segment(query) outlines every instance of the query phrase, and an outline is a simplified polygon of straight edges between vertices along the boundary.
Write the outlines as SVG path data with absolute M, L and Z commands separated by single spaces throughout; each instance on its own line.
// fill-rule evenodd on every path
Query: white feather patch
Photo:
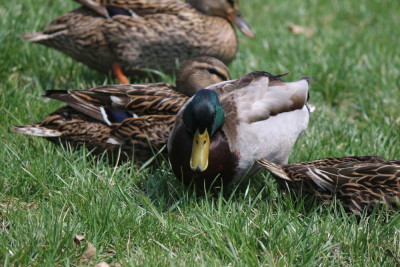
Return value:
M 125 100 L 124 102 L 123 98 L 117 96 L 111 95 L 110 97 L 111 101 L 117 105 L 121 106 L 125 105 Z
M 217 89 L 224 86 L 225 84 L 229 84 L 237 80 L 227 80 L 229 81 L 224 81 L 214 84 L 210 85 L 205 88 L 206 89 L 216 90 Z
M 283 164 L 287 163 L 290 152 L 298 137 L 307 127 L 309 119 L 309 113 L 305 105 L 302 110 L 296 110 L 289 112 L 282 113 L 264 120 L 251 123 L 242 123 L 237 126 L 237 137 L 236 142 L 233 142 L 233 151 L 240 151 L 240 158 L 239 169 L 246 170 L 251 166 L 256 159 L 263 158 L 269 161 L 279 164 Z M 234 179 L 240 179 L 243 174 L 238 174 Z
M 109 121 L 109 120 L 105 110 L 104 107 L 100 107 L 100 111 L 102 115 L 104 122 L 105 122 L 109 125 L 113 124 Z
M 121 145 L 124 143 L 122 142 L 117 140 L 117 139 L 111 137 L 107 139 L 106 142 L 112 144 L 117 145 Z

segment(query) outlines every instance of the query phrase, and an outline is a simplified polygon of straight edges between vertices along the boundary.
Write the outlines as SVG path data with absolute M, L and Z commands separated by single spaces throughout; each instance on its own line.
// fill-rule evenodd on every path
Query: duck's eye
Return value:
M 228 77 L 227 77 L 222 73 L 215 68 L 208 68 L 207 71 L 211 74 L 215 75 L 221 79 L 223 81 L 228 80 Z
M 212 115 L 212 117 L 214 120 L 216 116 L 216 112 L 215 111 Z

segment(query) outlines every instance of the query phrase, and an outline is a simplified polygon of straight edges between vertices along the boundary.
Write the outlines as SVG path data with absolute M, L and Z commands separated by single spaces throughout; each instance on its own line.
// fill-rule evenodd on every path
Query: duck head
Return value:
M 218 99 L 217 94 L 212 90 L 202 89 L 197 91 L 190 103 L 188 103 L 183 112 L 183 121 L 186 127 L 193 135 L 192 149 L 190 161 L 190 168 L 195 172 L 202 172 L 207 170 L 209 157 L 210 145 L 210 139 L 217 131 L 221 129 L 224 123 L 225 116 L 224 111 Z
M 255 37 L 255 35 L 249 26 L 244 20 L 241 16 L 239 9 L 237 0 L 186 0 L 187 4 L 188 3 L 201 12 L 209 15 L 216 16 L 220 16 L 225 18 L 230 21 L 234 25 L 235 25 L 246 35 L 250 37 Z
M 198 89 L 204 88 L 212 84 L 218 83 L 223 81 L 230 80 L 230 75 L 226 65 L 223 62 L 216 58 L 208 56 L 202 56 L 184 61 L 181 65 L 179 71 L 177 75 L 176 86 L 177 91 L 188 96 L 193 96 Z

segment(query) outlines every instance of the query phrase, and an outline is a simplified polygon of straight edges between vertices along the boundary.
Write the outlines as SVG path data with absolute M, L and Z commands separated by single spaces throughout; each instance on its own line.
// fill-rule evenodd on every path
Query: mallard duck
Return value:
M 330 204 L 334 198 L 340 200 L 343 204 L 346 210 L 354 213 L 360 215 L 367 207 L 369 212 L 378 204 L 385 204 L 400 207 L 400 160 L 388 161 L 376 156 L 351 157 L 329 158 L 312 161 L 281 165 L 273 163 L 264 159 L 259 160 L 258 163 L 265 167 L 276 179 L 282 188 L 288 187 L 294 191 L 312 195 L 325 204 Z
M 77 145 L 85 144 L 89 149 L 93 149 L 97 152 L 108 151 L 112 154 L 117 153 L 120 147 L 126 154 L 125 158 L 131 158 L 133 150 L 136 160 L 143 161 L 151 157 L 155 151 L 162 148 L 166 143 L 177 112 L 187 100 L 189 95 L 193 94 L 195 90 L 230 78 L 228 70 L 222 62 L 214 58 L 206 57 L 199 57 L 183 63 L 177 78 L 177 87 L 166 83 L 139 84 L 127 85 L 108 85 L 86 90 L 47 90 L 44 96 L 66 102 L 68 106 L 60 108 L 43 119 L 40 123 L 22 126 L 17 126 L 13 128 L 16 132 L 43 137 L 55 142 L 66 142 Z
M 108 73 L 112 68 L 120 83 L 128 83 L 128 79 L 124 75 L 137 75 L 151 69 L 163 71 L 168 74 L 174 71 L 177 63 L 190 58 L 195 55 L 203 55 L 215 57 L 227 64 L 233 60 L 237 51 L 237 37 L 231 24 L 237 25 L 242 32 L 250 37 L 254 36 L 253 32 L 241 17 L 238 8 L 237 0 L 188 0 L 186 4 L 175 0 L 152 1 L 146 0 L 79 0 L 84 6 L 63 15 L 56 19 L 42 32 L 25 34 L 21 36 L 31 42 L 42 44 L 56 49 L 100 72 Z
M 300 133 L 307 128 L 309 117 L 309 111 L 306 104 L 308 98 L 309 78 L 305 77 L 298 81 L 288 83 L 281 80 L 281 75 L 274 76 L 266 72 L 259 71 L 250 73 L 237 80 L 222 82 L 200 90 L 184 105 L 178 113 L 170 136 L 168 140 L 168 153 L 174 174 L 187 185 L 193 185 L 200 190 L 204 188 L 217 188 L 239 182 L 246 174 L 250 175 L 257 170 L 257 163 L 251 168 L 257 159 L 264 158 L 277 163 L 286 163 L 292 148 Z

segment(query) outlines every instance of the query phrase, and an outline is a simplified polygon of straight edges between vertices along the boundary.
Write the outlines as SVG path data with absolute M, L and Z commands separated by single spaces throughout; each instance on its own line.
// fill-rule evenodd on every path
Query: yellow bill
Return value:
M 192 152 L 190 160 L 190 166 L 193 171 L 198 172 L 202 172 L 206 170 L 208 166 L 209 151 L 210 145 L 210 140 L 209 135 L 207 129 L 203 132 L 205 133 L 200 134 L 198 129 L 197 129 L 194 135 L 192 148 Z

